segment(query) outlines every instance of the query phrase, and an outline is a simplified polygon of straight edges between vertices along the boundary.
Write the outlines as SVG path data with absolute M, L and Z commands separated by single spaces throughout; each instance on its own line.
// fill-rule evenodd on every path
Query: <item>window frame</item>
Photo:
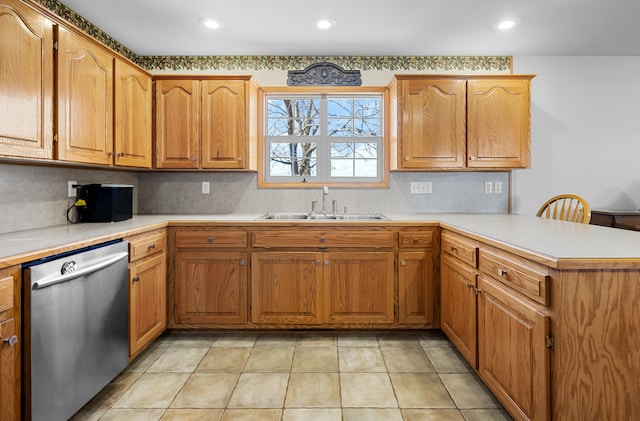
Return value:
M 390 127 L 392 123 L 390 116 L 390 96 L 388 87 L 334 87 L 312 86 L 310 87 L 262 87 L 258 89 L 257 106 L 258 130 L 257 139 L 258 188 L 316 188 L 321 186 L 370 188 L 385 188 L 389 187 L 390 137 Z M 303 95 L 316 96 L 324 95 L 335 96 L 353 96 L 380 95 L 383 109 L 380 117 L 382 121 L 381 144 L 380 152 L 382 156 L 378 163 L 381 178 L 371 181 L 361 178 L 353 180 L 349 178 L 342 178 L 338 181 L 323 181 L 309 180 L 305 182 L 301 181 L 277 181 L 267 179 L 267 174 L 270 162 L 266 152 L 267 137 L 265 133 L 266 115 L 266 96 L 305 96 Z M 357 142 L 358 138 L 352 138 Z

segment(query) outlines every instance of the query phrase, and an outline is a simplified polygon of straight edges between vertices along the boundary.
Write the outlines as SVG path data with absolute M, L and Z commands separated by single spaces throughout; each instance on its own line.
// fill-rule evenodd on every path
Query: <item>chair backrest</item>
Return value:
M 537 214 L 538 217 L 548 218 L 587 224 L 590 222 L 591 214 L 591 210 L 587 202 L 579 196 L 570 194 L 564 194 L 553 197 L 542 205 Z

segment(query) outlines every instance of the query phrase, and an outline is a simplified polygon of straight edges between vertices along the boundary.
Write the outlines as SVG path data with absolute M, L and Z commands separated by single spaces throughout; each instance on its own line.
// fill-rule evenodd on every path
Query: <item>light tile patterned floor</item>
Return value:
M 71 420 L 123 420 L 272 421 L 432 421 L 498 421 L 511 419 L 439 330 L 414 333 L 336 333 L 316 332 L 294 333 L 171 333 L 162 336 L 121 374 L 80 411 Z

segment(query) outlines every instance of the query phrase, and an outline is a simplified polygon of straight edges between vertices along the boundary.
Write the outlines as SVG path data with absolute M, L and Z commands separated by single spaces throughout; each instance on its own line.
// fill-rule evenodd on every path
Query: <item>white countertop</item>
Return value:
M 544 219 L 531 216 L 511 214 L 476 214 L 422 213 L 388 214 L 392 221 L 367 221 L 373 224 L 411 222 L 439 223 L 443 227 L 477 237 L 497 245 L 505 246 L 514 251 L 533 256 L 551 265 L 555 262 L 572 261 L 574 266 L 582 261 L 597 260 L 610 260 L 612 264 L 624 262 L 640 268 L 640 232 Z M 229 214 L 225 215 L 147 215 L 135 216 L 129 220 L 112 223 L 96 223 L 72 224 L 0 234 L 0 267 L 20 263 L 57 252 L 137 233 L 153 227 L 164 227 L 167 223 L 208 222 L 250 222 L 255 223 L 260 214 Z M 348 221 L 320 221 L 327 224 L 343 223 Z M 277 221 L 259 221 L 260 224 L 271 224 Z M 297 220 L 295 224 L 306 223 Z M 279 224 L 287 222 L 279 220 Z

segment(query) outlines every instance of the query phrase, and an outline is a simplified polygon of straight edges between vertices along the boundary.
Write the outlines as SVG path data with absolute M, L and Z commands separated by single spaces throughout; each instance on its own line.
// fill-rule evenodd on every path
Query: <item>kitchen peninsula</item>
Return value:
M 151 231 L 168 231 L 167 257 L 169 281 L 168 302 L 172 303 L 175 284 L 172 263 L 180 249 L 176 247 L 176 230 L 238 232 L 242 241 L 229 248 L 251 262 L 253 255 L 272 253 L 255 242 L 257 232 L 290 230 L 304 225 L 305 231 L 332 232 L 343 230 L 392 233 L 391 242 L 380 249 L 400 262 L 415 241 L 415 252 L 430 252 L 434 279 L 431 299 L 436 317 L 432 322 L 420 322 L 415 326 L 439 328 L 440 315 L 443 329 L 494 394 L 516 419 L 634 419 L 640 417 L 640 402 L 632 398 L 639 393 L 640 355 L 640 236 L 637 232 L 509 214 L 416 214 L 389 214 L 392 220 L 368 221 L 312 221 L 291 222 L 255 220 L 259 215 L 170 215 L 140 216 L 119 223 L 67 225 L 0 235 L 0 271 L 9 271 L 24 262 L 60 252 L 119 238 L 129 238 Z M 449 297 L 459 297 L 471 304 L 463 308 L 462 301 L 456 301 L 458 319 L 449 319 L 447 309 Z M 387 293 L 393 293 L 394 306 L 398 304 L 399 268 Z M 334 248 L 312 247 L 302 247 L 305 252 L 332 254 Z M 410 327 L 398 322 L 397 307 L 391 321 L 379 328 Z M 464 353 L 465 334 L 471 332 L 471 354 Z M 471 282 L 458 289 L 461 272 L 470 275 Z M 268 324 L 256 324 L 248 321 L 245 328 L 274 328 Z M 244 293 L 251 304 L 253 291 L 250 284 Z M 331 324 L 312 324 L 298 328 L 326 327 Z M 173 308 L 169 306 L 168 316 L 171 324 Z

